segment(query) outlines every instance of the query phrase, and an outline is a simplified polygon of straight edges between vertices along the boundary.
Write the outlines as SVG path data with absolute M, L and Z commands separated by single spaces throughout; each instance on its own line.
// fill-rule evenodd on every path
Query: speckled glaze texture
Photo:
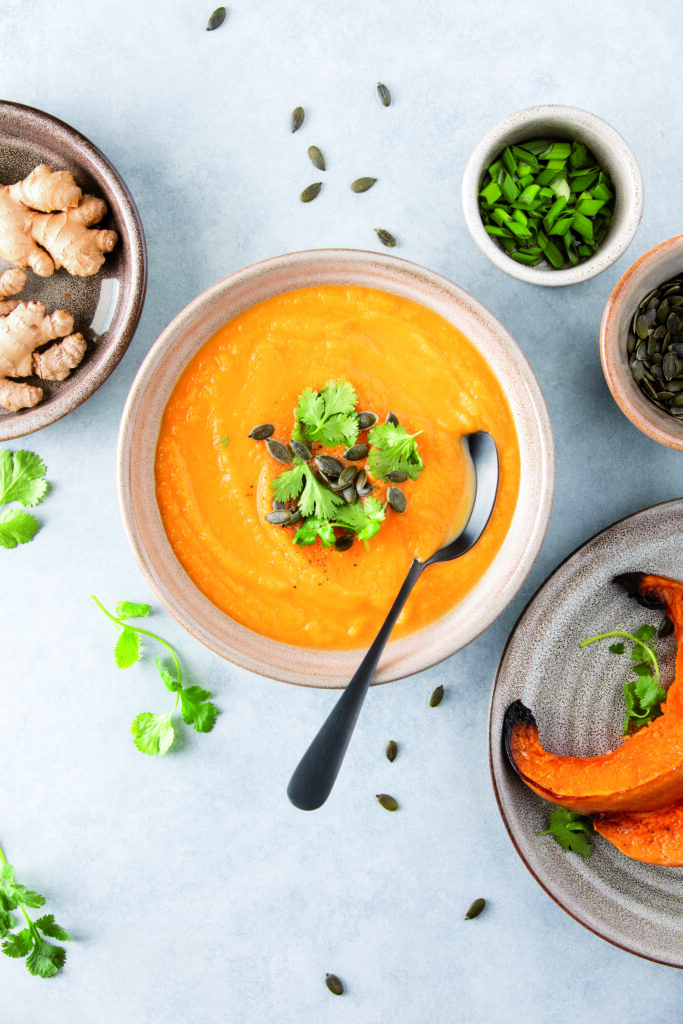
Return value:
M 554 287 L 578 283 L 598 275 L 618 260 L 633 240 L 641 220 L 644 200 L 642 175 L 635 157 L 629 145 L 613 127 L 596 115 L 573 107 L 555 104 L 534 106 L 514 113 L 493 126 L 477 144 L 466 165 L 462 185 L 463 210 L 468 229 L 478 247 L 497 267 L 516 278 L 529 283 Z M 611 177 L 615 188 L 615 207 L 606 238 L 592 257 L 569 269 L 555 270 L 545 261 L 536 268 L 520 264 L 510 258 L 486 232 L 480 215 L 478 195 L 482 175 L 488 166 L 506 146 L 545 136 L 584 142 Z
M 678 235 L 660 243 L 642 256 L 625 272 L 610 295 L 602 317 L 600 336 L 600 348 L 603 371 L 612 395 L 620 408 L 636 427 L 655 440 L 677 450 L 683 450 L 683 421 L 665 413 L 647 399 L 634 380 L 628 364 L 627 339 L 633 315 L 640 302 L 650 291 L 683 272 L 683 235 Z
M 70 126 L 46 113 L 24 105 L 0 101 L 0 183 L 10 184 L 23 179 L 38 163 L 46 163 L 55 170 L 71 170 L 81 190 L 104 199 L 109 211 L 100 226 L 114 229 L 120 234 L 116 246 L 98 273 L 90 277 L 74 277 L 62 268 L 46 279 L 27 271 L 27 285 L 19 297 L 23 301 L 36 300 L 42 302 L 48 312 L 63 307 L 74 316 L 74 331 L 81 331 L 88 347 L 83 362 L 62 382 L 45 382 L 26 377 L 26 382 L 43 387 L 44 397 L 34 408 L 11 413 L 0 408 L 0 440 L 8 440 L 37 430 L 57 420 L 85 401 L 106 379 L 121 359 L 133 336 L 143 307 L 147 275 L 146 245 L 142 225 L 133 199 L 123 181 L 104 155 L 86 138 Z M 0 272 L 10 265 L 0 259 Z
M 602 937 L 641 956 L 675 966 L 683 966 L 683 922 L 680 911 L 683 894 L 683 870 L 631 861 L 603 838 L 595 836 L 593 855 L 587 859 L 564 851 L 551 837 L 536 834 L 546 828 L 551 806 L 524 785 L 509 764 L 501 743 L 504 710 L 517 698 L 534 711 L 543 745 L 556 753 L 592 756 L 619 746 L 624 715 L 623 684 L 628 681 L 630 660 L 611 655 L 607 641 L 579 649 L 580 641 L 603 631 L 618 629 L 632 632 L 647 621 L 659 627 L 663 613 L 645 610 L 612 581 L 615 574 L 633 570 L 683 578 L 683 499 L 676 499 L 630 515 L 594 537 L 561 564 L 532 599 L 513 630 L 500 664 L 492 696 L 489 725 L 490 764 L 498 804 L 510 837 L 529 870 L 552 897 L 575 918 Z M 672 681 L 676 642 L 669 638 L 657 642 L 665 687 Z
M 243 310 L 278 293 L 311 285 L 334 284 L 360 285 L 382 289 L 421 303 L 455 324 L 489 360 L 505 389 L 517 429 L 521 455 L 520 493 L 512 525 L 503 546 L 485 575 L 464 601 L 426 629 L 388 645 L 376 677 L 377 683 L 403 677 L 435 664 L 470 642 L 498 616 L 515 594 L 531 568 L 544 537 L 552 505 L 555 467 L 552 431 L 543 396 L 528 363 L 507 331 L 480 303 L 443 277 L 395 257 L 350 250 L 317 250 L 273 258 L 236 273 L 197 297 L 162 333 L 140 368 L 125 408 L 119 436 L 118 461 L 119 501 L 128 538 L 142 571 L 164 605 L 199 640 L 224 657 L 248 669 L 286 681 L 315 686 L 338 687 L 345 684 L 358 666 L 358 651 L 323 652 L 285 645 L 250 631 L 225 616 L 196 589 L 178 563 L 166 537 L 155 498 L 154 457 L 162 413 L 180 372 L 197 350 L 219 327 Z

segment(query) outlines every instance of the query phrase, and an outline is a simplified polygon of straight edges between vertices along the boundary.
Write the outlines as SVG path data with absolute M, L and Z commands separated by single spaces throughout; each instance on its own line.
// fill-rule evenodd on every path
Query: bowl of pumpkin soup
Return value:
M 469 512 L 474 481 L 461 438 L 482 429 L 494 436 L 500 459 L 500 486 L 491 520 L 478 544 L 458 561 L 430 568 L 419 580 L 396 626 L 376 674 L 377 683 L 399 678 L 429 667 L 469 643 L 499 615 L 520 588 L 542 544 L 551 511 L 555 469 L 552 431 L 543 396 L 529 364 L 505 328 L 474 298 L 440 275 L 395 257 L 350 250 L 319 250 L 274 257 L 230 275 L 196 298 L 163 331 L 139 369 L 124 410 L 118 444 L 118 492 L 124 526 L 139 567 L 162 603 L 197 639 L 228 660 L 257 673 L 285 681 L 324 687 L 345 686 L 383 621 L 414 558 L 425 559 L 446 542 Z

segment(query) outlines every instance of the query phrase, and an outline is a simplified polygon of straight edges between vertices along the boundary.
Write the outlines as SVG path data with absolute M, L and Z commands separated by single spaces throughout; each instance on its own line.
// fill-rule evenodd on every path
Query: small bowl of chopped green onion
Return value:
M 463 210 L 468 228 L 477 246 L 496 266 L 518 279 L 539 285 L 560 286 L 584 281 L 604 271 L 620 257 L 634 238 L 643 212 L 643 180 L 633 152 L 619 133 L 602 119 L 586 111 L 562 105 L 541 105 L 518 111 L 492 127 L 476 146 L 465 168 L 462 189 Z
M 608 299 L 601 323 L 600 342 L 603 371 L 608 385 L 617 404 L 634 425 L 651 438 L 674 449 L 683 451 L 683 235 L 678 235 L 660 243 L 640 257 L 621 277 Z

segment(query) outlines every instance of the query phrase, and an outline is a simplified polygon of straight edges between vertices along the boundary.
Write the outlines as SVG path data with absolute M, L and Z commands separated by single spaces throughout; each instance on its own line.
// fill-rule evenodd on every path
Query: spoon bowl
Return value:
M 498 453 L 493 438 L 486 432 L 477 432 L 464 436 L 463 444 L 471 459 L 474 472 L 474 499 L 469 517 L 459 534 L 423 562 L 416 559 L 412 562 L 405 580 L 378 634 L 342 695 L 294 771 L 287 790 L 288 797 L 295 806 L 303 810 L 317 809 L 325 802 L 334 784 L 368 689 L 389 636 L 419 576 L 430 565 L 455 559 L 469 551 L 484 532 L 494 506 L 498 487 L 499 471 Z

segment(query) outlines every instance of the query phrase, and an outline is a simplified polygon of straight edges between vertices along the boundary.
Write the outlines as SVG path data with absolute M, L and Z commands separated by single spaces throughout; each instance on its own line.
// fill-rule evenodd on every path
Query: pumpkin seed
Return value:
M 211 31 L 216 29 L 222 25 L 225 20 L 227 13 L 225 6 L 219 6 L 211 13 L 206 26 L 206 31 Z
M 346 504 L 351 505 L 357 500 L 358 496 L 355 486 L 352 483 L 342 490 L 341 494 Z
M 675 402 L 683 384 L 683 276 L 678 276 L 649 292 L 640 302 L 632 317 L 632 331 L 627 335 L 626 346 L 630 368 L 635 382 L 646 397 L 658 407 L 669 414 L 678 416 L 681 406 Z
M 369 445 L 362 443 L 360 444 L 356 444 L 344 451 L 342 457 L 349 461 L 358 461 L 367 457 L 369 452 Z
M 391 105 L 392 99 L 390 91 L 384 83 L 378 82 L 377 87 L 377 93 L 379 100 L 383 106 L 387 107 Z
M 665 615 L 659 627 L 658 632 L 658 637 L 666 637 L 672 634 L 674 629 L 673 623 L 671 619 L 666 615 Z
M 301 442 L 295 439 L 290 439 L 289 445 L 293 453 L 299 458 L 307 462 L 312 459 L 312 454 L 309 448 Z
M 292 112 L 290 119 L 290 124 L 291 132 L 294 133 L 299 130 L 304 122 L 305 116 L 305 112 L 303 106 L 297 106 Z
M 387 759 L 391 762 L 395 761 L 398 751 L 398 747 L 396 741 L 392 740 L 389 740 L 386 746 L 385 754 Z
M 386 474 L 386 479 L 393 483 L 401 483 L 406 481 L 410 478 L 406 472 L 398 470 L 393 470 Z
M 338 478 L 344 468 L 343 464 L 333 457 L 325 455 L 320 455 L 315 458 L 315 463 L 321 471 L 329 477 Z
M 355 486 L 357 490 L 366 486 L 367 480 L 367 473 L 365 469 L 361 469 L 358 474 L 355 480 Z
M 398 808 L 398 803 L 394 797 L 387 794 L 377 794 L 376 798 L 382 807 L 389 811 L 396 811 Z
M 373 177 L 366 176 L 355 179 L 350 186 L 351 190 L 355 193 L 362 193 L 372 188 L 378 179 Z
M 383 228 L 375 228 L 374 230 L 380 242 L 386 247 L 394 248 L 397 244 L 397 240 L 395 236 L 387 230 Z
M 387 490 L 387 501 L 391 508 L 397 513 L 401 513 L 405 512 L 407 505 L 407 500 L 405 494 L 398 487 L 390 486 Z
M 371 429 L 378 421 L 378 417 L 374 412 L 368 411 L 363 411 L 358 414 L 358 426 L 360 431 Z
M 275 499 L 272 502 L 272 511 L 280 511 L 286 509 L 286 503 Z
M 317 146 L 312 145 L 308 147 L 308 156 L 315 167 L 320 170 L 326 170 L 326 162 L 323 154 Z
M 433 708 L 438 706 L 441 702 L 443 698 L 444 694 L 444 686 L 440 683 L 432 692 L 429 699 L 429 706 Z
M 339 485 L 343 488 L 353 483 L 358 472 L 358 469 L 354 466 L 350 465 L 345 467 L 339 477 L 338 480 Z
M 340 996 L 344 994 L 344 986 L 340 979 L 335 975 L 330 973 L 326 973 L 325 978 L 325 983 L 330 992 L 331 992 L 335 995 Z
M 464 915 L 465 920 L 470 920 L 475 918 L 480 915 L 486 906 L 486 900 L 482 898 L 479 898 L 474 900 Z
M 274 425 L 270 424 L 263 424 L 256 426 L 249 432 L 248 437 L 257 441 L 264 440 L 269 437 L 274 433 Z
M 399 421 L 396 415 L 390 410 L 387 414 L 385 422 L 392 425 L 397 426 L 399 425 Z
M 275 510 L 268 514 L 265 517 L 268 522 L 274 525 L 282 526 L 289 525 L 292 517 L 290 512 L 286 509 L 281 510 Z
M 334 546 L 336 551 L 342 552 L 348 550 L 353 545 L 354 539 L 354 533 L 345 533 L 336 538 Z
M 367 496 L 371 494 L 375 489 L 375 485 L 368 481 L 360 488 L 356 482 L 356 489 L 358 496 L 362 498 Z
M 317 182 L 309 185 L 300 193 L 300 201 L 304 203 L 310 202 L 317 197 L 322 189 L 322 182 Z
M 286 463 L 291 463 L 292 457 L 288 447 L 278 440 L 268 437 L 265 443 L 270 455 L 279 462 Z
M 302 517 L 301 511 L 297 508 L 291 511 L 291 516 L 288 525 L 293 525 L 301 521 Z

